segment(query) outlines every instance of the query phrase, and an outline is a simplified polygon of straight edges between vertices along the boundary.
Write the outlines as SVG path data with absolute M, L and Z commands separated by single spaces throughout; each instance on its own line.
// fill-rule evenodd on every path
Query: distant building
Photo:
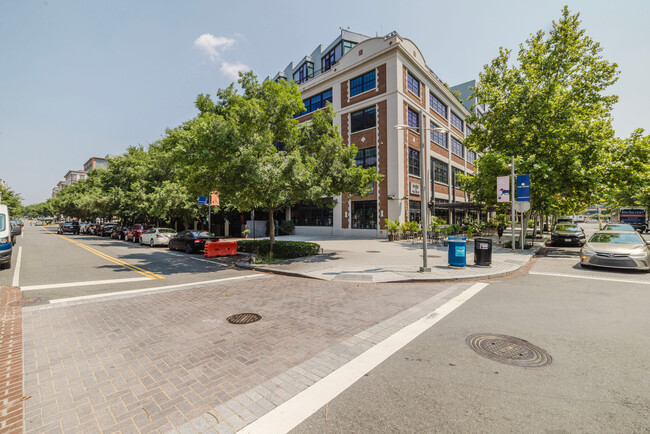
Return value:
M 83 169 L 85 172 L 89 172 L 95 169 L 101 168 L 105 168 L 108 164 L 107 157 L 108 159 L 108 154 L 105 158 L 97 157 L 92 157 L 85 163 L 84 164 Z
M 69 170 L 64 177 L 64 181 L 65 185 L 70 185 L 75 182 L 82 179 L 86 179 L 87 175 L 83 170 Z
M 479 104 L 477 98 L 472 96 L 473 90 L 476 86 L 476 80 L 472 80 L 453 86 L 449 89 L 453 92 L 457 92 L 460 93 L 460 99 L 468 111 L 472 111 L 472 108 L 474 105 L 476 110 L 479 115 L 479 117 L 485 113 L 486 109 L 485 104 Z

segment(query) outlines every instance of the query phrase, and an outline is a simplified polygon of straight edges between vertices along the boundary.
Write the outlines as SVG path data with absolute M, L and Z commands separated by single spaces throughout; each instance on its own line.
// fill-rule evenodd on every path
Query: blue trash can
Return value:
M 448 237 L 448 262 L 450 266 L 459 267 L 466 267 L 466 237 Z

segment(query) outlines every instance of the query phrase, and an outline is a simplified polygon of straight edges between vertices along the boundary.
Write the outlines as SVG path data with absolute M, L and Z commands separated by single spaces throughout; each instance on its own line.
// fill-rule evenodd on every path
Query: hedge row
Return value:
M 289 259 L 317 255 L 320 253 L 320 245 L 315 243 L 299 241 L 275 241 L 274 246 L 273 257 L 277 259 Z M 262 257 L 268 256 L 270 248 L 270 240 L 267 239 L 263 240 L 243 240 L 237 241 L 237 250 L 246 253 L 252 253 Z

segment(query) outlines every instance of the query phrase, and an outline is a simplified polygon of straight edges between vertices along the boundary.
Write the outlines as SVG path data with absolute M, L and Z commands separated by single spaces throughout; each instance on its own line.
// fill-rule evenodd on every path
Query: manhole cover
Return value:
M 372 250 L 370 251 L 366 251 L 366 253 L 381 253 L 380 251 Z
M 228 322 L 232 324 L 248 324 L 259 321 L 262 318 L 261 315 L 254 313 L 242 313 L 238 314 L 232 315 L 227 318 Z
M 523 367 L 543 367 L 551 364 L 552 360 L 551 356 L 542 349 L 522 339 L 505 335 L 491 334 L 472 334 L 466 338 L 466 342 L 471 349 L 483 356 L 497 361 L 503 363 Z
M 10 306 L 20 306 L 25 307 L 32 306 L 36 305 L 49 304 L 50 297 L 27 297 L 29 298 L 24 298 L 18 301 L 9 303 Z

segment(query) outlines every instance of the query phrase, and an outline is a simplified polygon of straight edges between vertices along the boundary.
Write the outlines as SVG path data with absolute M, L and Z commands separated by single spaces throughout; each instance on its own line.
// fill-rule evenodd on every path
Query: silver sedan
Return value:
M 580 264 L 584 267 L 592 266 L 625 269 L 650 270 L 650 241 L 646 242 L 637 232 L 617 231 L 600 231 L 592 235 L 588 242 L 582 247 L 580 255 Z
M 144 244 L 149 245 L 153 247 L 157 245 L 168 245 L 170 238 L 176 235 L 176 231 L 172 229 L 168 228 L 151 228 L 142 233 L 140 237 L 140 244 Z

